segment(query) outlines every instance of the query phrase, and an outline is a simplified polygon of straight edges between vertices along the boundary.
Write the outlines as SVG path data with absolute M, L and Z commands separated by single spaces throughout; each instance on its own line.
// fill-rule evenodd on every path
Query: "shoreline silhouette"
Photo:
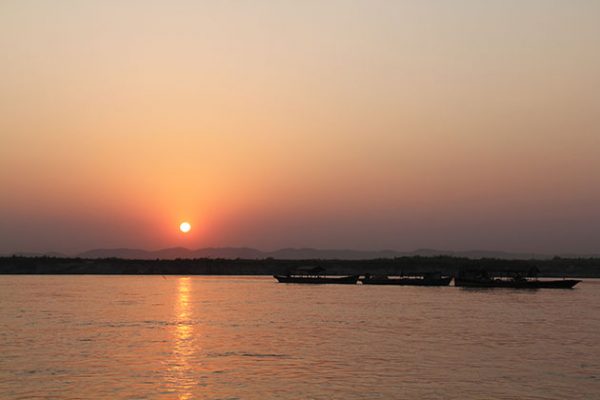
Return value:
M 533 268 L 537 268 L 541 277 L 600 278 L 600 258 L 566 258 L 556 257 L 549 259 L 510 260 L 494 258 L 471 259 L 464 257 L 439 256 L 429 257 L 418 256 L 355 260 L 329 259 L 278 259 L 272 258 L 256 259 L 234 258 L 192 258 L 158 259 L 92 258 L 40 256 L 35 257 L 19 256 L 0 257 L 0 274 L 104 274 L 165 275 L 263 275 L 284 274 L 300 267 L 317 265 L 327 270 L 329 275 L 378 274 L 397 275 L 407 273 L 441 272 L 447 274 L 453 274 L 464 268 L 480 268 L 490 272 L 525 272 Z

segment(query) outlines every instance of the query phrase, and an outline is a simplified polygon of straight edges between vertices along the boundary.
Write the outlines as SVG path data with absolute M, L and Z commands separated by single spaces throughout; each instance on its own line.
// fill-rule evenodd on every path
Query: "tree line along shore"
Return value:
M 329 275 L 374 274 L 396 275 L 432 272 L 441 272 L 445 274 L 456 274 L 460 269 L 476 268 L 483 269 L 492 274 L 498 274 L 514 272 L 526 273 L 536 267 L 540 277 L 557 277 L 600 278 L 600 258 L 564 258 L 556 257 L 551 259 L 511 260 L 489 258 L 474 259 L 446 256 L 427 257 L 419 256 L 362 260 L 310 259 L 303 260 L 263 259 L 234 259 L 212 258 L 190 259 L 157 259 L 153 260 L 108 258 L 95 259 L 52 257 L 46 256 L 36 257 L 10 256 L 0 258 L 0 274 L 116 274 L 181 275 L 263 275 L 286 274 L 302 267 L 317 266 L 324 268 Z

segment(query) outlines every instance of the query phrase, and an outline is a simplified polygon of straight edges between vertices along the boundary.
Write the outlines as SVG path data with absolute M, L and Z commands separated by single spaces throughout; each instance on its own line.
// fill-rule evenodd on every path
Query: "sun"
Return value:
M 188 233 L 191 229 L 191 227 L 190 223 L 186 222 L 182 222 L 179 227 L 180 231 L 184 233 Z

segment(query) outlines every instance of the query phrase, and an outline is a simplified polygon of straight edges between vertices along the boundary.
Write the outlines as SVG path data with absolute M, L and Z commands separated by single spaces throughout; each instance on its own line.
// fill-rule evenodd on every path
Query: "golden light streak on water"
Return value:
M 190 307 L 190 299 L 191 279 L 188 277 L 182 277 L 177 279 L 177 288 L 175 306 L 175 319 L 172 342 L 172 356 L 169 365 L 169 373 L 170 385 L 179 400 L 186 400 L 192 398 L 192 389 L 195 382 L 193 375 L 193 368 L 191 362 L 194 352 L 195 345 L 193 336 L 194 332 L 192 324 L 192 313 Z

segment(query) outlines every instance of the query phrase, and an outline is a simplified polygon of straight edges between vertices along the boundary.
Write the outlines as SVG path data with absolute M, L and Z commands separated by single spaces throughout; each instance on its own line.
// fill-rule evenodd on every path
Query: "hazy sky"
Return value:
M 287 246 L 300 247 L 412 250 L 423 247 L 454 250 L 483 249 L 516 251 L 600 253 L 600 1 L 591 1 L 179 1 L 1 1 L 0 8 L 0 252 L 53 250 L 70 253 L 100 247 L 162 247 L 251 246 L 267 250 Z M 176 227 L 185 219 L 194 227 L 186 236 Z

